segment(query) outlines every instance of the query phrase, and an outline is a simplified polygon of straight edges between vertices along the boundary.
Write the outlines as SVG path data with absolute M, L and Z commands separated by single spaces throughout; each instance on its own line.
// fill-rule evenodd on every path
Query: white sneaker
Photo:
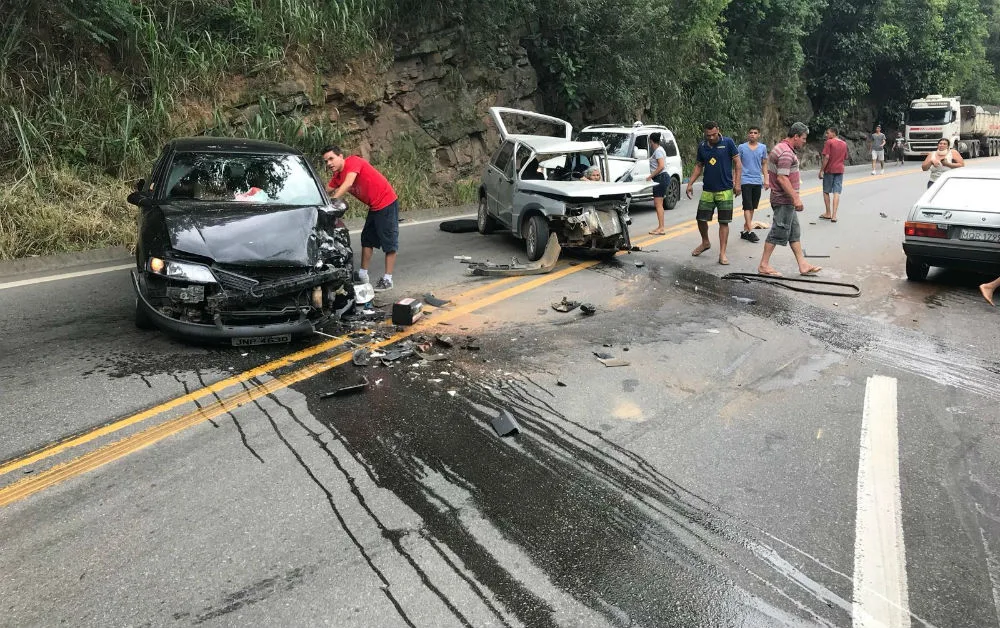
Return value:
M 871 175 L 875 175 L 876 174 L 876 170 L 873 169 L 871 172 Z

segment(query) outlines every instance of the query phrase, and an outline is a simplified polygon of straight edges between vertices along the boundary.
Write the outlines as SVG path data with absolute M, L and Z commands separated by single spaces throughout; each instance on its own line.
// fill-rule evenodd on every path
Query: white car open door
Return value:
M 513 118 L 525 118 L 530 121 L 535 121 L 558 127 L 563 127 L 563 133 L 562 137 L 567 140 L 570 140 L 572 136 L 572 125 L 567 121 L 551 116 L 529 111 L 502 107 L 492 107 L 488 110 L 503 140 L 507 139 L 509 135 L 514 134 L 508 131 L 508 126 L 504 121 L 504 117 Z M 526 133 L 526 135 L 539 135 L 536 133 Z

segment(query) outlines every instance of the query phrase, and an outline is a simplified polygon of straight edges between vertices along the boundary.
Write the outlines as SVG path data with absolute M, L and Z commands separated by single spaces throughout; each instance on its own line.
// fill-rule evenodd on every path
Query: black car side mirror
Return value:
M 150 205 L 150 200 L 148 196 L 141 192 L 136 191 L 129 194 L 126 200 L 129 203 L 141 207 L 146 207 Z
M 145 180 L 141 178 L 135 182 L 134 192 L 140 192 L 140 193 L 144 190 L 145 186 Z
M 347 211 L 348 207 L 347 203 L 341 199 L 332 199 L 329 205 L 323 210 L 327 213 L 336 218 L 342 218 Z

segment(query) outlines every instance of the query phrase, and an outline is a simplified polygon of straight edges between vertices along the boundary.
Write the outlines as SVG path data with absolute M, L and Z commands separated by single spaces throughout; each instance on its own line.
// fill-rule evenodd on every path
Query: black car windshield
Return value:
M 173 200 L 248 203 L 265 203 L 287 205 L 321 205 L 323 200 L 317 183 L 302 156 L 204 152 L 181 152 L 174 156 L 166 185 L 166 199 Z
M 630 133 L 610 132 L 582 131 L 578 137 L 578 141 L 601 141 L 605 146 L 610 156 L 626 157 L 630 157 L 629 150 Z
M 946 124 L 952 121 L 955 117 L 951 109 L 910 109 L 908 113 L 907 120 L 908 124 L 915 125 L 935 125 Z

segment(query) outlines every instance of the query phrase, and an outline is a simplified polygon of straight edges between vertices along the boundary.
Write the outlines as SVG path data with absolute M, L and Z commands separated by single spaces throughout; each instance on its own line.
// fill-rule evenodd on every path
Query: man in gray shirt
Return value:
M 880 165 L 880 174 L 884 174 L 885 152 L 886 137 L 882 132 L 881 126 L 877 125 L 874 132 L 870 137 L 869 141 L 872 159 L 872 175 L 876 175 L 876 164 Z

